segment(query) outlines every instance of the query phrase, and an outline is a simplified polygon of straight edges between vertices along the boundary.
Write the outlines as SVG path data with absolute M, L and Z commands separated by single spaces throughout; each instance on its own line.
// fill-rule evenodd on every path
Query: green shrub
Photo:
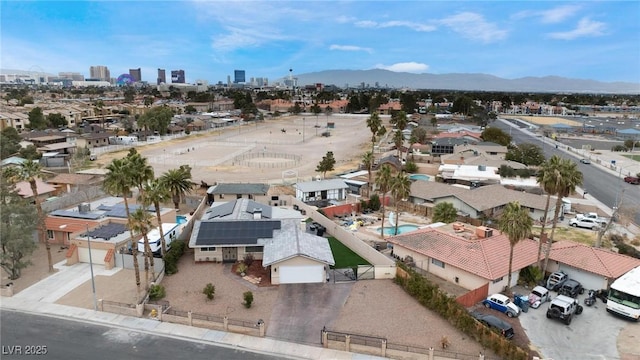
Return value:
M 381 202 L 379 197 L 378 194 L 372 194 L 370 197 L 368 205 L 368 208 L 374 211 L 378 211 L 381 207 Z
M 237 273 L 240 274 L 246 273 L 246 271 L 248 267 L 244 262 L 240 262 L 237 267 L 236 270 Z
M 538 267 L 534 266 L 529 266 L 520 270 L 519 278 L 521 282 L 527 285 L 534 285 L 542 279 L 542 272 Z
M 243 293 L 243 298 L 244 300 L 243 304 L 245 307 L 246 308 L 251 308 L 253 300 L 254 300 L 253 293 L 250 291 L 248 291 Z
M 203 294 L 205 294 L 208 300 L 212 300 L 214 299 L 215 291 L 215 286 L 211 284 L 213 283 L 209 283 L 204 287 L 203 292 Z
M 166 293 L 165 288 L 161 285 L 151 285 L 149 289 L 149 299 L 152 300 L 159 300 L 165 297 Z
M 418 171 L 418 167 L 416 163 L 412 161 L 407 161 L 405 165 L 405 171 L 409 173 L 414 173 Z
M 186 245 L 184 241 L 178 240 L 174 240 L 171 245 L 171 247 L 166 253 L 163 259 L 165 264 L 165 273 L 169 275 L 177 273 L 178 269 L 177 264 L 180 258 L 184 253 Z

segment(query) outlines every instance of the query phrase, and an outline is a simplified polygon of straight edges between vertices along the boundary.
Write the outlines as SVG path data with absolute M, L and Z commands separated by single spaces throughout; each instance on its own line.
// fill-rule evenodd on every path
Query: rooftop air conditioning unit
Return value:
M 78 211 L 81 213 L 86 213 L 90 211 L 90 204 L 88 203 L 82 203 L 78 205 Z

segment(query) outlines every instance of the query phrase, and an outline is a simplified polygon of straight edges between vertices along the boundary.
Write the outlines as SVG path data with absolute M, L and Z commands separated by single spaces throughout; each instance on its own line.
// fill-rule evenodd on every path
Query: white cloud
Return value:
M 546 10 L 538 11 L 533 11 L 527 10 L 521 11 L 512 15 L 511 18 L 516 20 L 523 19 L 530 19 L 536 17 L 538 17 L 542 23 L 558 23 L 574 15 L 581 7 L 577 5 L 565 5 L 557 7 Z
M 362 51 L 370 53 L 374 52 L 371 48 L 362 47 L 351 45 L 341 45 L 331 44 L 329 48 L 330 50 L 349 51 Z
M 427 64 L 420 63 L 414 62 L 406 62 L 404 63 L 398 63 L 390 65 L 386 65 L 380 64 L 375 65 L 374 68 L 387 70 L 395 72 L 423 73 L 427 71 L 429 67 Z
M 469 12 L 463 12 L 443 19 L 438 22 L 443 25 L 447 26 L 457 33 L 469 39 L 481 41 L 487 43 L 495 42 L 504 39 L 507 35 L 507 31 L 499 29 L 497 25 L 489 22 L 480 14 Z
M 384 28 L 401 27 L 405 27 L 418 32 L 428 32 L 436 30 L 436 27 L 432 25 L 423 24 L 415 22 L 405 21 L 396 21 L 378 22 L 367 20 L 355 22 L 356 27 L 369 28 Z
M 242 29 L 238 28 L 230 27 L 227 29 L 228 33 L 212 36 L 212 46 L 215 51 L 232 51 L 239 48 L 254 47 L 259 46 L 270 41 L 279 40 L 284 40 L 289 37 L 278 33 L 266 28 L 261 31 L 257 31 L 253 29 L 247 28 Z
M 575 29 L 565 32 L 559 32 L 549 33 L 548 36 L 554 39 L 567 40 L 571 40 L 582 37 L 589 37 L 600 36 L 604 35 L 606 28 L 606 24 L 602 22 L 593 21 L 588 18 L 582 18 Z

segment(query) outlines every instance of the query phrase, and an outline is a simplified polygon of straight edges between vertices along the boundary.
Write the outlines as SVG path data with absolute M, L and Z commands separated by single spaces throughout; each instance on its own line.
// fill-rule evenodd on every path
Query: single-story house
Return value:
M 88 230 L 85 229 L 72 237 L 69 248 L 66 255 L 67 265 L 72 265 L 79 262 L 87 263 L 91 262 L 98 265 L 104 265 L 106 270 L 115 267 L 115 255 L 120 249 L 129 245 L 131 241 L 130 233 L 125 224 L 117 222 L 106 222 Z M 89 251 L 89 240 L 91 243 L 91 251 Z
M 475 219 L 488 218 L 496 218 L 501 214 L 503 209 L 509 202 L 518 201 L 520 205 L 528 210 L 531 217 L 535 220 L 543 219 L 546 202 L 546 196 L 508 189 L 499 184 L 485 186 L 473 189 L 467 189 L 442 183 L 434 182 L 415 181 L 411 185 L 409 202 L 431 207 L 443 202 L 451 202 L 460 215 Z M 555 208 L 555 201 L 550 201 L 547 219 L 553 216 Z
M 563 271 L 569 275 L 569 277 L 578 281 L 582 284 L 585 289 L 607 289 L 612 282 L 630 270 L 640 265 L 640 259 L 638 259 L 602 248 L 597 248 L 570 241 L 558 241 L 552 245 L 552 247 L 549 258 L 548 271 Z
M 498 173 L 499 168 L 482 165 L 468 165 L 446 164 L 439 165 L 438 176 L 442 178 L 446 182 L 458 182 L 471 183 L 475 182 L 482 183 L 500 183 L 501 176 Z
M 342 201 L 346 200 L 347 191 L 349 187 L 343 179 L 327 179 L 329 180 L 324 180 L 305 182 L 295 184 L 296 194 L 296 198 L 304 202 L 313 201 L 331 200 Z
M 72 193 L 70 192 L 80 191 L 81 187 L 93 186 L 98 185 L 103 182 L 103 178 L 100 176 L 85 174 L 73 174 L 75 173 L 67 174 L 57 174 L 54 178 L 47 180 L 48 184 L 58 187 L 63 192 Z
M 51 196 L 55 196 L 57 189 L 53 186 L 45 182 L 40 179 L 36 179 L 36 190 L 40 201 L 44 201 Z M 15 184 L 15 189 L 18 194 L 25 199 L 31 200 L 35 202 L 34 194 L 31 187 L 30 183 L 27 181 L 22 181 Z
M 207 196 L 209 204 L 210 204 L 216 201 L 227 202 L 237 199 L 244 198 L 252 200 L 261 203 L 265 203 L 270 200 L 268 196 L 268 192 L 270 188 L 269 184 L 257 183 L 222 183 L 208 187 Z
M 488 294 L 502 291 L 507 284 L 510 245 L 508 237 L 497 230 L 486 227 L 478 227 L 474 229 L 461 224 L 456 233 L 449 233 L 437 228 L 422 229 L 388 238 L 387 241 L 393 245 L 393 252 L 402 259 L 414 263 L 416 267 L 456 284 L 468 290 L 473 290 L 488 284 Z M 538 243 L 530 239 L 525 239 L 517 243 L 513 253 L 512 276 L 511 286 L 516 285 L 519 277 L 519 271 L 523 268 L 536 263 L 538 247 Z

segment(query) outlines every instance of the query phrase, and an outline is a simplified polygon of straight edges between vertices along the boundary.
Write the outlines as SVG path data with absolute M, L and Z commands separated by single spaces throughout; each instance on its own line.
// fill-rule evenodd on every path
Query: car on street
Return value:
M 482 303 L 485 307 L 493 309 L 505 313 L 509 317 L 517 317 L 520 313 L 520 308 L 516 305 L 506 296 L 502 294 L 493 294 L 485 299 Z
M 470 314 L 478 321 L 489 328 L 496 331 L 506 338 L 508 339 L 512 339 L 514 335 L 514 331 L 511 325 L 505 321 L 495 316 L 487 314 L 483 314 L 475 311 Z
M 628 176 L 624 178 L 624 181 L 627 183 L 636 185 L 640 184 L 640 177 L 639 177 Z
M 532 290 L 528 297 L 530 306 L 531 308 L 536 309 L 540 307 L 544 303 L 550 300 L 551 294 L 549 290 L 542 286 L 535 286 Z
M 601 225 L 600 222 L 594 219 L 586 218 L 574 218 L 569 221 L 569 225 L 573 227 L 587 228 L 590 229 L 594 230 L 599 229 Z
M 584 164 L 591 164 L 591 161 L 589 159 L 583 158 L 579 160 L 581 161 L 580 162 Z

